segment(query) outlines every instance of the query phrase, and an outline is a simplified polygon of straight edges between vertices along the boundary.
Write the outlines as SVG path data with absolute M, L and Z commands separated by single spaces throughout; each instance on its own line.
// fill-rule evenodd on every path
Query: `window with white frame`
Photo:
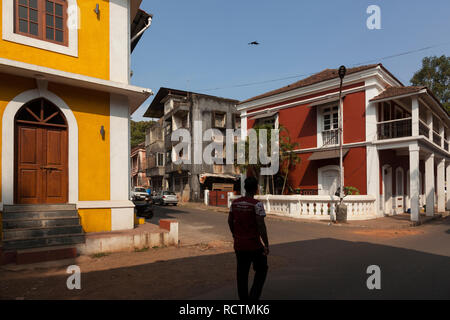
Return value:
M 323 145 L 334 145 L 339 143 L 339 135 L 338 131 L 339 125 L 339 109 L 337 105 L 331 105 L 323 108 L 322 111 L 322 137 Z
M 77 4 L 77 0 L 2 0 L 2 26 L 3 30 L 2 35 L 3 40 L 10 41 L 30 46 L 68 55 L 78 57 L 78 26 L 79 10 Z

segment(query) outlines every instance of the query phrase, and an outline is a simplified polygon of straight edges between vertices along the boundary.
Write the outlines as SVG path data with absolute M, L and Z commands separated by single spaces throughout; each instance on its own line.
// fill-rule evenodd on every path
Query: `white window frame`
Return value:
M 66 26 L 68 29 L 68 44 L 67 46 L 38 39 L 15 33 L 14 30 L 15 22 L 14 5 L 14 1 L 10 0 L 2 0 L 2 39 L 8 41 L 17 43 L 46 50 L 71 56 L 78 57 L 78 39 L 79 17 L 79 10 L 76 0 L 68 0 L 68 17 L 67 21 L 76 21 L 76 26 Z
M 337 100 L 332 102 L 317 106 L 317 146 L 320 147 L 324 146 L 323 135 L 323 131 L 325 131 L 325 123 L 324 125 L 325 118 L 325 114 L 324 110 L 328 108 L 333 109 L 331 108 L 337 107 L 337 114 L 338 116 L 337 121 L 337 125 L 339 128 L 339 115 L 340 117 L 339 101 Z M 338 139 L 338 143 L 333 145 L 330 144 L 326 146 L 334 146 L 338 144 L 339 140 Z M 332 117 L 330 117 L 330 125 L 332 125 Z M 334 113 L 330 112 L 330 116 Z

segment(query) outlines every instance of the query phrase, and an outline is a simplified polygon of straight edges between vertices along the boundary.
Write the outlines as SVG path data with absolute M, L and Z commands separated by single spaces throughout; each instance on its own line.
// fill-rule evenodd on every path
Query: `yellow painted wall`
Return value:
M 22 92 L 28 90 L 36 88 L 36 81 L 32 79 L 25 78 L 14 76 L 4 74 L 0 73 L 0 157 L 1 159 L 2 147 L 1 135 L 2 129 L 2 123 L 3 113 L 8 103 L 16 96 Z M 1 163 L 0 161 L 0 180 L 1 182 Z M 0 201 L 2 201 L 1 194 L 0 195 Z M 0 182 L 0 191 L 2 186 Z
M 68 86 L 50 83 L 47 88 L 66 102 L 73 112 L 78 124 L 79 174 L 79 200 L 83 201 L 110 200 L 110 142 L 109 135 L 110 131 L 109 108 L 109 94 L 91 90 L 76 88 Z M 1 121 L 6 105 L 16 96 L 24 91 L 37 88 L 34 80 L 3 74 L 0 73 L 0 132 L 2 125 Z M 105 131 L 105 138 L 103 141 L 100 131 L 102 125 Z M 2 141 L 0 133 L 0 154 Z M 0 182 L 1 180 L 1 161 L 0 163 Z
M 109 94 L 96 91 L 55 84 L 49 84 L 48 90 L 54 93 L 63 99 L 70 107 L 78 123 L 79 151 L 79 201 L 110 200 L 110 146 L 109 142 L 110 124 L 109 114 L 110 110 Z M 100 131 L 102 126 L 104 126 L 105 134 L 105 140 L 103 140 Z
M 102 232 L 111 231 L 111 209 L 80 209 L 78 210 L 81 222 L 84 232 Z
M 32 64 L 103 79 L 109 80 L 109 1 L 87 0 L 78 0 L 77 3 L 80 9 L 80 28 L 78 31 L 78 57 L 74 57 L 37 48 L 26 46 L 13 42 L 5 41 L 0 38 L 0 57 Z M 101 15 L 99 20 L 94 11 L 96 3 L 100 4 Z M 2 8 L 2 1 L 0 1 L 0 13 Z M 2 26 L 0 22 L 0 35 L 2 32 Z

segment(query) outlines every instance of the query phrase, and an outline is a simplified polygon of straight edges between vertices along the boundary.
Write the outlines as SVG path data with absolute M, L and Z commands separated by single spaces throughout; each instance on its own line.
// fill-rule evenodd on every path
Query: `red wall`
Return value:
M 304 154 L 300 154 L 301 162 L 297 165 L 295 169 L 290 172 L 289 177 L 289 183 L 293 188 L 308 189 L 316 189 L 318 182 L 318 168 L 329 165 L 339 165 L 339 158 L 331 159 L 317 160 L 309 161 L 308 159 L 312 153 L 306 153 Z M 349 186 L 356 187 L 360 192 L 363 195 L 367 194 L 366 171 L 366 147 L 358 147 L 356 148 L 351 148 L 344 158 L 344 178 L 345 186 Z
M 365 91 L 361 92 L 358 92 L 347 95 L 344 100 L 344 106 L 343 111 L 344 115 L 343 120 L 344 118 L 344 143 L 351 143 L 365 141 Z
M 336 92 L 337 88 L 312 95 L 306 96 L 299 99 L 283 102 L 265 107 L 252 110 L 250 112 L 273 107 L 279 105 L 298 101 L 299 105 L 279 110 L 279 123 L 289 131 L 292 142 L 297 142 L 300 149 L 314 148 L 317 147 L 317 107 L 311 107 L 307 104 L 301 104 L 301 101 L 328 93 Z M 349 143 L 365 141 L 365 90 L 347 95 L 344 100 L 344 143 Z M 318 168 L 328 165 L 339 165 L 339 159 L 332 159 L 309 161 L 308 159 L 312 153 L 300 154 L 301 162 L 289 175 L 289 182 L 292 188 L 311 189 L 316 189 L 318 182 Z M 345 185 L 355 187 L 359 190 L 361 194 L 367 194 L 366 171 L 366 147 L 358 147 L 356 148 L 351 148 L 344 159 L 344 173 Z M 345 90 L 363 85 L 365 83 L 358 83 L 353 85 L 344 87 Z M 255 122 L 254 120 L 247 120 L 247 125 L 248 129 L 252 128 Z
M 315 107 L 311 107 L 304 105 L 299 107 L 283 109 L 279 111 L 279 123 L 288 130 L 292 142 L 297 142 L 301 149 L 317 147 L 317 112 Z

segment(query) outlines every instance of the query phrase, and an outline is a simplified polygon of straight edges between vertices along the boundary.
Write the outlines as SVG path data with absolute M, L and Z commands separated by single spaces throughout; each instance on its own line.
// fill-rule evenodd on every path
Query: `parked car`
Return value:
M 145 188 L 141 187 L 134 187 L 131 192 L 131 199 L 134 200 L 145 200 L 149 195 L 146 190 Z
M 133 200 L 133 202 L 135 206 L 135 212 L 137 216 L 144 217 L 150 219 L 153 217 L 153 208 L 152 201 L 149 195 L 143 200 Z
M 158 193 L 157 194 L 154 198 L 154 203 L 157 204 L 162 205 L 166 205 L 171 204 L 176 206 L 178 203 L 178 199 L 175 193 L 171 191 L 162 191 Z

